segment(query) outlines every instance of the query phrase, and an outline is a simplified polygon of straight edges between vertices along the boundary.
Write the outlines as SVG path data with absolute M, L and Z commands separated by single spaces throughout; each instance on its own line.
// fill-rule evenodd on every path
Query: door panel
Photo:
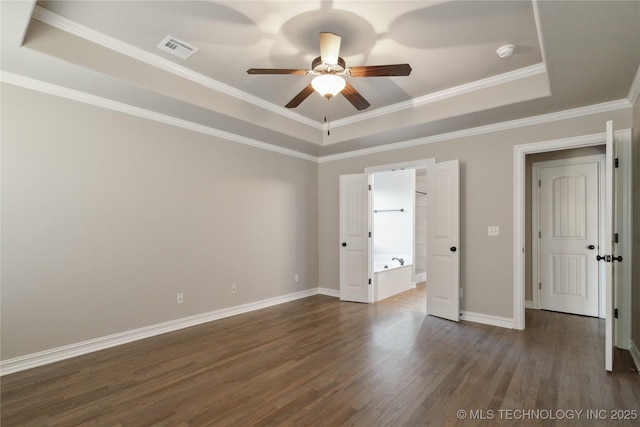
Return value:
M 603 285 L 606 291 L 605 340 L 605 369 L 609 371 L 613 371 L 614 335 L 614 313 L 615 287 L 613 271 L 613 264 L 610 257 L 613 252 L 614 191 L 615 186 L 614 179 L 614 142 L 613 125 L 612 121 L 607 121 L 606 124 L 605 185 L 605 223 L 604 240 L 600 250 L 600 254 L 603 258 L 605 272 Z M 609 256 L 609 262 L 606 261 Z
M 454 160 L 435 164 L 427 168 L 427 270 L 428 274 L 427 287 L 427 314 L 433 315 L 455 321 L 459 320 L 460 313 L 459 304 L 459 201 L 459 160 Z
M 599 241 L 599 200 L 598 196 L 599 166 L 597 160 L 593 162 L 543 167 L 539 168 L 540 196 L 540 237 L 540 308 L 590 316 L 598 316 L 599 301 L 598 294 L 598 264 L 595 257 Z
M 340 176 L 340 299 L 345 301 L 364 302 L 372 302 L 369 280 L 369 264 L 368 209 L 369 203 L 368 176 L 364 174 L 355 174 Z

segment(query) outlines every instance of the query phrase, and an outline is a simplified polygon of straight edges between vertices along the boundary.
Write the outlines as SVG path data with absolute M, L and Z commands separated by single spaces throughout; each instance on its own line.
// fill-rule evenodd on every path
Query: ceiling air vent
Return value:
M 186 59 L 198 51 L 197 47 L 192 46 L 185 42 L 177 39 L 171 36 L 167 36 L 161 43 L 157 45 L 158 48 L 165 51 L 170 53 L 182 59 Z

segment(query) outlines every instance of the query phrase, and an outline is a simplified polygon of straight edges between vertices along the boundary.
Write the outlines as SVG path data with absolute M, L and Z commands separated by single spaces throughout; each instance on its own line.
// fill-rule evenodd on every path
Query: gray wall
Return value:
M 2 89 L 2 247 L 1 356 L 3 360 L 154 324 L 318 287 L 318 167 L 317 163 L 218 139 L 159 123 L 3 84 Z M 176 305 L 176 293 L 184 292 L 184 304 Z M 237 294 L 230 295 L 231 284 L 237 284 Z M 294 282 L 294 274 L 300 274 L 299 284 Z
M 315 163 L 233 143 L 170 126 L 2 84 L 2 211 L 1 308 L 2 360 L 227 307 L 321 286 L 339 290 L 338 179 L 341 174 L 364 172 L 365 167 L 434 157 L 439 161 L 461 159 L 461 186 L 462 310 L 504 317 L 512 317 L 513 281 L 513 145 L 602 132 L 605 120 L 612 119 L 617 130 L 640 125 L 640 105 L 624 110 L 334 161 Z M 634 217 L 633 340 L 640 344 L 640 217 Z M 640 134 L 634 131 L 634 182 L 640 182 Z M 486 225 L 500 225 L 501 236 L 488 238 Z M 635 213 L 640 211 L 640 186 L 635 186 Z M 185 304 L 176 305 L 176 292 L 185 292 Z M 230 285 L 236 283 L 239 293 L 230 295 Z M 301 282 L 292 280 L 297 272 Z
M 513 230 L 514 194 L 513 159 L 515 145 L 603 132 L 606 120 L 613 119 L 616 129 L 631 128 L 631 109 L 604 114 L 599 114 L 498 132 L 357 157 L 320 163 L 319 180 L 319 227 L 320 285 L 329 288 L 338 289 L 339 283 L 338 268 L 339 263 L 338 178 L 341 174 L 362 173 L 366 167 L 435 157 L 437 161 L 460 159 L 461 166 L 461 284 L 464 289 L 464 297 L 461 302 L 461 310 L 509 318 L 513 318 Z M 487 225 L 500 225 L 500 237 L 487 236 Z

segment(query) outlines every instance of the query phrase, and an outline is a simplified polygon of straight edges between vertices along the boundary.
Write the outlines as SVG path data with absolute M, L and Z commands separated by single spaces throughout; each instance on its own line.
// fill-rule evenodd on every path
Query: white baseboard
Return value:
M 427 276 L 426 272 L 422 272 L 414 275 L 414 281 L 417 283 L 426 282 L 427 278 Z
M 629 350 L 631 354 L 634 361 L 636 367 L 636 371 L 640 373 L 640 351 L 633 340 L 631 340 L 630 343 L 631 344 Z
M 525 309 L 533 309 L 534 307 L 533 301 L 531 300 L 525 300 Z
M 338 290 L 328 288 L 320 287 L 318 289 L 318 294 L 323 295 L 339 298 L 340 296 L 340 291 Z
M 281 296 L 213 311 L 119 333 L 61 347 L 0 361 L 0 376 L 6 375 L 86 354 L 139 340 L 213 321 L 269 307 L 322 293 L 327 295 L 335 293 L 339 295 L 338 291 L 322 288 L 314 288 Z
M 484 324 L 511 329 L 515 328 L 514 327 L 514 319 L 478 313 L 463 311 L 460 316 L 460 320 L 467 321 Z

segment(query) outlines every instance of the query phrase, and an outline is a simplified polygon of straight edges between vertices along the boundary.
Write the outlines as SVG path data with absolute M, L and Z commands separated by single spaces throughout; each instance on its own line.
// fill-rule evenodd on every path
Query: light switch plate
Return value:
M 498 236 L 499 234 L 499 226 L 488 226 L 488 235 L 491 236 Z

